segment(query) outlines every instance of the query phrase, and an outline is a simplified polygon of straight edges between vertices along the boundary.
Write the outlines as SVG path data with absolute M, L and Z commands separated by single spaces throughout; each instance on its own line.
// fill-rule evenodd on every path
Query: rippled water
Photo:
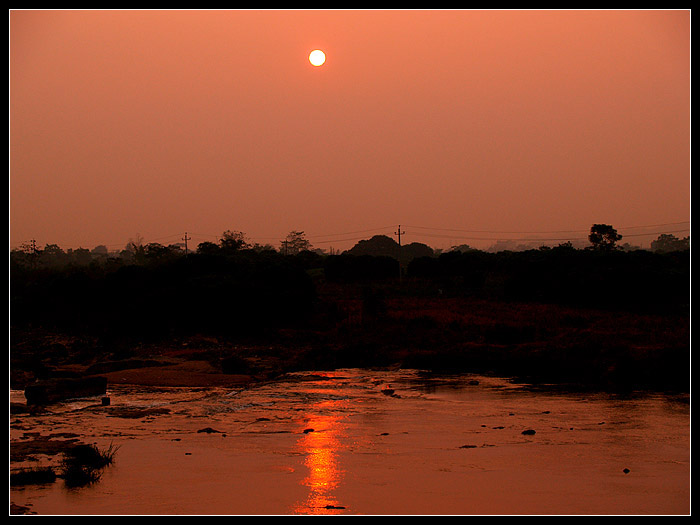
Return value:
M 112 407 L 85 408 L 96 400 L 79 400 L 53 407 L 50 415 L 13 418 L 11 441 L 20 441 L 28 429 L 42 433 L 79 432 L 84 442 L 119 446 L 114 465 L 106 468 L 99 483 L 78 489 L 66 489 L 61 480 L 49 485 L 11 489 L 11 501 L 40 514 L 599 514 L 688 514 L 690 510 L 690 437 L 688 396 L 638 395 L 624 398 L 605 394 L 577 394 L 528 389 L 501 379 L 482 377 L 426 377 L 415 371 L 369 371 L 352 369 L 324 373 L 292 374 L 285 379 L 241 390 L 115 386 L 109 390 Z M 160 408 L 170 410 L 134 419 L 116 417 L 123 408 Z M 38 457 L 40 464 L 50 464 L 55 459 Z M 206 428 L 217 432 L 197 432 Z

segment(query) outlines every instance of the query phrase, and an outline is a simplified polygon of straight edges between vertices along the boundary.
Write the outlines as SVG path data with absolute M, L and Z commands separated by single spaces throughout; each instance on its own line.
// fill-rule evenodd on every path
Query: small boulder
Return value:
M 199 433 L 210 433 L 208 434 L 215 433 L 222 433 L 221 431 L 214 429 L 211 427 L 205 427 L 207 428 L 200 429 L 196 432 Z

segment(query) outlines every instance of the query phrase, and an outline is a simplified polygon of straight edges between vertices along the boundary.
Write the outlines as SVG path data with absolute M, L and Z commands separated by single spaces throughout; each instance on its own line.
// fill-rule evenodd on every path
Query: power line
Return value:
M 475 240 L 500 241 L 512 240 L 515 241 L 556 241 L 579 240 L 587 240 L 589 237 L 570 237 L 548 238 L 541 237 L 525 238 L 501 237 L 477 237 L 439 234 L 421 233 L 414 233 L 413 235 L 420 237 L 428 237 L 448 239 Z M 681 230 L 662 231 L 642 233 L 624 235 L 623 238 L 630 237 L 634 237 L 674 233 L 687 232 L 691 229 L 679 229 Z
M 509 240 L 532 241 L 551 241 L 586 240 L 588 237 L 550 237 L 538 238 L 484 237 L 442 234 L 437 232 L 472 233 L 528 235 L 561 233 L 559 234 L 589 232 L 589 229 L 573 230 L 508 231 L 500 230 L 474 230 L 447 228 L 438 228 L 422 226 L 407 226 L 406 228 L 418 230 L 429 230 L 425 232 L 408 232 L 412 235 L 419 237 L 433 237 L 433 238 L 493 241 Z M 307 235 L 307 239 L 315 239 L 314 244 L 325 244 L 361 240 L 366 237 L 358 236 L 330 239 L 328 237 L 338 237 L 360 233 L 378 232 L 393 229 L 392 226 L 319 235 Z M 690 224 L 690 220 L 665 223 L 615 228 L 619 231 L 647 228 Z M 674 233 L 690 232 L 689 228 L 672 230 L 625 234 L 623 237 L 635 237 Z M 222 236 L 218 234 L 195 233 L 188 232 L 188 240 L 192 240 L 192 236 L 207 239 L 217 239 Z M 181 233 L 167 235 L 140 241 L 145 244 L 162 240 L 180 237 Z M 247 238 L 253 241 L 280 240 L 283 236 L 271 237 L 256 236 Z M 108 247 L 123 246 L 127 243 L 114 243 L 101 245 Z M 36 241 L 32 241 L 36 247 Z M 406 233 L 402 231 L 402 236 Z
M 649 235 L 666 234 L 675 233 L 688 232 L 691 230 L 689 229 L 682 229 L 678 230 L 664 231 L 657 232 L 643 233 L 631 234 L 627 234 L 622 238 L 626 237 L 630 237 L 645 236 Z
M 306 236 L 309 238 L 330 237 L 333 236 L 352 235 L 351 234 L 361 233 L 374 232 L 386 230 L 393 228 L 393 226 L 386 226 L 386 227 L 370 229 L 353 231 L 341 233 L 329 234 L 322 235 Z
M 355 234 L 381 231 L 390 229 L 393 226 L 384 226 L 386 227 L 351 231 L 337 233 L 313 235 L 304 235 L 308 239 L 317 239 Z M 269 237 L 261 236 L 247 236 L 251 240 L 280 240 L 282 236 Z M 203 238 L 217 238 L 221 236 L 219 235 L 190 232 L 190 235 Z M 364 237 L 354 237 L 349 239 L 338 239 L 320 240 L 315 242 L 320 243 L 337 242 L 341 242 L 345 240 L 351 240 L 360 239 Z
M 577 233 L 590 231 L 589 229 L 571 230 L 558 230 L 522 231 L 513 231 L 491 230 L 471 230 L 461 229 L 439 228 L 420 226 L 416 226 L 406 225 L 407 228 L 423 229 L 427 230 L 448 231 L 470 233 L 516 234 L 563 233 Z M 619 230 L 646 228 L 668 226 L 682 224 L 689 224 L 691 221 L 682 221 L 677 222 L 637 226 L 620 227 L 615 229 Z
M 146 244 L 151 243 L 162 240 L 167 239 L 178 237 L 182 234 L 178 233 L 165 236 L 154 238 L 148 240 L 142 239 L 141 242 Z M 125 246 L 130 241 L 118 243 L 106 244 L 102 244 L 100 245 L 108 247 L 121 246 Z
M 148 242 L 153 242 L 165 239 L 176 238 L 174 237 L 179 237 L 179 235 L 181 234 L 178 233 L 174 234 L 162 237 L 152 239 Z
M 357 240 L 363 240 L 367 238 L 363 236 L 360 237 L 356 237 L 339 239 L 326 240 L 318 241 L 314 241 L 315 244 L 328 244 L 336 242 L 352 241 Z

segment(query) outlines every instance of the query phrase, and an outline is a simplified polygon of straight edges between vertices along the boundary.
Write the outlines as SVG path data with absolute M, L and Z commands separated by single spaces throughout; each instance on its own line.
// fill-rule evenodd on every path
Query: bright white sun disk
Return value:
M 323 65 L 326 59 L 325 53 L 320 50 L 313 50 L 309 56 L 309 60 L 311 64 L 315 66 L 319 66 Z

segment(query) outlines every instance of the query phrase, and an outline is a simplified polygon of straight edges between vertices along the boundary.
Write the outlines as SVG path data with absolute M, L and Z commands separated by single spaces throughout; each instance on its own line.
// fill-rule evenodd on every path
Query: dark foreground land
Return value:
M 398 262 L 385 257 L 317 256 L 309 252 L 294 256 L 247 251 L 122 265 L 116 263 L 52 269 L 13 265 L 11 275 L 11 387 L 22 389 L 38 380 L 100 376 L 111 382 L 160 385 L 219 385 L 271 379 L 289 371 L 360 367 L 404 367 L 447 373 L 476 372 L 512 377 L 519 380 L 607 390 L 647 389 L 688 392 L 690 384 L 690 340 L 689 251 L 667 254 L 637 253 L 592 253 L 587 250 L 554 250 L 491 254 L 481 252 L 415 259 L 398 279 Z
M 245 250 L 126 262 L 105 259 L 82 265 L 46 266 L 11 260 L 10 388 L 24 390 L 25 403 L 10 403 L 11 427 L 20 436 L 11 443 L 11 485 L 53 483 L 58 476 L 73 488 L 98 481 L 102 466 L 116 450 L 92 450 L 78 427 L 72 432 L 42 432 L 30 422 L 51 415 L 51 403 L 69 398 L 103 396 L 96 404 L 78 410 L 97 410 L 112 417 L 147 420 L 168 408 L 124 406 L 109 400 L 109 384 L 200 387 L 219 386 L 239 388 L 255 382 L 273 381 L 289 372 L 353 368 L 411 368 L 442 375 L 468 373 L 509 377 L 517 381 L 578 390 L 596 390 L 627 394 L 641 389 L 686 394 L 690 387 L 689 253 L 598 253 L 569 249 L 489 254 L 480 252 L 416 258 L 399 273 L 398 261 L 389 257 L 321 256 L 308 252 L 293 256 Z M 70 460 L 80 450 L 89 450 L 100 462 L 95 467 Z M 58 467 L 35 466 L 37 455 L 64 459 Z M 34 513 L 30 505 L 11 505 L 11 514 Z M 217 432 L 209 427 L 197 432 Z

